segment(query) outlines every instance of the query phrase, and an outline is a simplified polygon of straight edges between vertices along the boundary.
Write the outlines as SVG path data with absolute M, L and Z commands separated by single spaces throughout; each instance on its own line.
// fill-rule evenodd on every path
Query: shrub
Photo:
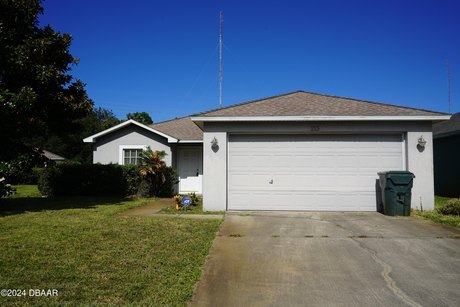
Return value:
M 0 162 L 0 197 L 4 197 L 12 195 L 15 191 L 11 186 L 9 178 L 13 171 L 13 168 L 11 164 L 6 162 Z
M 183 207 L 182 202 L 183 196 L 181 195 L 175 195 L 173 198 L 173 199 L 175 203 L 175 209 L 177 210 L 181 210 Z
M 38 187 L 41 193 L 48 196 L 61 195 L 102 196 L 102 195 L 125 196 L 125 188 L 126 184 L 123 175 L 123 171 L 121 167 L 117 165 L 106 165 L 92 164 L 84 165 L 73 163 L 63 163 L 52 167 L 46 168 L 41 175 L 38 183 Z
M 30 170 L 25 171 L 23 170 L 18 170 L 18 171 L 14 173 L 14 175 L 10 177 L 10 180 L 12 184 L 37 184 L 40 176 L 41 171 L 45 170 L 43 169 L 45 168 L 33 168 Z
M 163 172 L 164 180 L 165 181 L 161 182 L 156 186 L 155 187 L 153 191 L 155 196 L 164 197 L 170 197 L 173 195 L 174 191 L 174 186 L 179 182 L 176 170 L 175 169 L 171 167 L 167 167 Z
M 140 186 L 141 180 L 141 176 L 139 172 L 141 166 L 137 165 L 125 165 L 121 167 L 123 171 L 123 176 L 125 183 L 125 195 L 134 195 L 138 194 L 138 191 Z
M 108 165 L 94 164 L 81 164 L 68 162 L 49 167 L 42 170 L 38 182 L 38 188 L 43 195 L 54 196 L 68 195 L 95 196 L 118 196 L 137 195 L 141 197 L 149 197 L 154 196 L 165 197 L 169 197 L 173 195 L 174 185 L 178 182 L 175 170 L 171 167 L 167 167 L 160 173 L 153 175 L 144 177 L 140 175 L 141 166 L 133 165 L 122 166 L 112 164 Z M 164 179 L 159 180 L 159 176 Z
M 59 186 L 58 181 L 61 176 L 62 178 L 62 173 L 59 168 L 53 167 L 49 167 L 44 170 L 40 175 L 39 179 L 38 180 L 38 189 L 42 195 L 44 195 L 51 196 L 56 194 L 56 189 L 58 189 L 58 194 L 59 192 L 59 188 L 56 188 Z
M 0 162 L 0 177 L 5 177 L 7 181 L 11 184 L 36 184 L 38 179 L 37 174 L 33 171 L 33 167 L 39 164 L 42 159 L 40 154 L 37 150 L 29 153 L 19 155 L 17 158 L 8 162 Z
M 184 209 L 184 207 L 182 203 L 182 201 L 185 196 L 185 195 L 182 195 L 178 194 L 174 196 L 173 199 L 175 202 L 175 206 L 176 210 L 180 210 Z M 191 193 L 188 193 L 187 196 L 190 198 L 191 202 L 190 206 L 197 206 L 199 202 L 199 199 L 195 192 Z
M 174 185 L 178 183 L 178 178 L 175 170 L 171 167 L 167 167 L 163 170 L 154 174 L 150 174 L 146 176 L 139 175 L 140 177 L 138 185 L 137 196 L 142 197 L 150 197 L 154 196 L 159 197 L 171 197 L 174 192 Z
M 147 149 L 142 152 L 140 156 L 141 162 L 141 166 L 139 172 L 142 178 L 139 188 L 138 195 L 142 197 L 149 196 L 168 197 L 172 196 L 174 189 L 174 185 L 178 183 L 178 178 L 175 170 L 171 167 L 166 166 L 164 159 L 167 154 L 163 151 L 154 151 L 148 146 Z
M 460 215 L 460 199 L 449 199 L 445 205 L 441 207 L 437 208 L 438 213 L 445 215 Z
M 15 190 L 11 185 L 7 183 L 5 178 L 1 176 L 0 181 L 0 197 L 5 197 L 14 194 Z
M 195 206 L 198 205 L 199 199 L 195 192 L 191 193 L 188 193 L 189 198 L 190 196 L 191 201 L 191 205 Z

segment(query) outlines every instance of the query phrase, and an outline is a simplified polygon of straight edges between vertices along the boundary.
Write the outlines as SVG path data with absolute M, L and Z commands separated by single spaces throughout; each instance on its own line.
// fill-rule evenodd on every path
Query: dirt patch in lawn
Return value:
M 161 209 L 165 208 L 174 204 L 174 203 L 173 199 L 169 198 L 162 198 L 160 199 L 154 200 L 154 201 L 146 205 L 130 209 L 120 214 L 122 216 L 153 216 L 157 214 Z

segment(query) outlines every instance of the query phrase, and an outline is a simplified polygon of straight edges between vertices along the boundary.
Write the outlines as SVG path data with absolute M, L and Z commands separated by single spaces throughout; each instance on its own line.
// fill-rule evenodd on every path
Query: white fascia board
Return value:
M 167 139 L 169 143 L 173 143 L 178 142 L 178 139 L 154 129 L 146 125 L 140 123 L 134 120 L 131 119 L 126 121 L 115 126 L 83 139 L 83 142 L 88 143 L 94 143 L 97 138 L 112 132 L 120 129 L 131 124 L 133 124 L 152 132 L 161 136 L 167 138 Z
M 180 140 L 176 143 L 181 143 L 179 144 L 184 143 L 203 143 L 203 140 Z
M 450 119 L 451 115 L 434 115 L 430 116 L 246 116 L 224 117 L 192 117 L 191 120 L 196 123 L 199 122 L 253 122 L 292 121 L 441 121 Z

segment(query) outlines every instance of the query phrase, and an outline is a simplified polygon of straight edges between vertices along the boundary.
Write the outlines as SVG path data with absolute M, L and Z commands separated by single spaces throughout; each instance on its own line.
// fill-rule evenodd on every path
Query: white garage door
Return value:
M 403 170 L 402 135 L 229 135 L 228 183 L 228 210 L 307 210 L 330 211 L 376 211 L 376 181 L 378 171 Z

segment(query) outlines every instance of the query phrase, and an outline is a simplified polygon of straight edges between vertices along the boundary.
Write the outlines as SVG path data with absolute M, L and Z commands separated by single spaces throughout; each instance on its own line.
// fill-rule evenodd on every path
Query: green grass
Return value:
M 41 195 L 36 185 L 17 185 L 12 187 L 16 190 L 15 194 L 12 195 L 11 198 L 30 197 L 41 197 Z
M 114 305 L 137 305 L 156 306 L 160 305 L 185 306 L 189 301 L 207 255 L 220 224 L 221 220 L 196 220 L 173 218 L 133 217 L 121 217 L 117 213 L 142 205 L 152 200 L 104 198 L 51 198 L 29 197 L 36 194 L 32 187 L 20 188 L 14 198 L 0 199 L 0 289 L 59 289 L 59 297 L 0 297 L 0 306 L 45 305 L 66 305 L 70 306 L 103 304 Z
M 438 223 L 449 225 L 456 227 L 460 227 L 460 216 L 450 215 L 444 215 L 437 212 L 436 209 L 445 205 L 450 198 L 445 197 L 435 196 L 435 210 L 422 211 L 418 210 L 412 210 L 412 214 L 426 218 Z
M 447 201 L 452 198 L 437 196 L 435 196 L 435 208 L 441 207 L 445 205 L 446 205 Z

